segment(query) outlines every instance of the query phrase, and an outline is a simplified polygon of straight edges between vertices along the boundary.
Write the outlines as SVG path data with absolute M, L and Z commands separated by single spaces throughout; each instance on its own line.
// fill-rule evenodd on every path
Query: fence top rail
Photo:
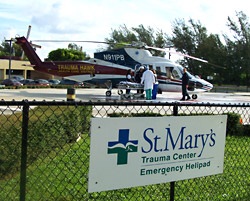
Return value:
M 202 102 L 203 103 L 177 102 L 165 102 L 145 101 L 94 101 L 44 101 L 30 101 L 26 100 L 18 101 L 12 100 L 14 101 L 7 101 L 1 100 L 0 102 L 0 106 L 22 106 L 26 105 L 33 106 L 78 106 L 82 105 L 89 106 L 137 106 L 194 106 L 219 107 L 250 107 L 250 103 L 241 103 L 237 104 L 223 103 L 212 103 L 206 102 L 208 103 Z

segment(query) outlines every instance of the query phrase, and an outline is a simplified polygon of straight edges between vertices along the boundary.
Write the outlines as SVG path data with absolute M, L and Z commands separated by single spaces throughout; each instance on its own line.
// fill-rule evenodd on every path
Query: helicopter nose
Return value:
M 204 89 L 208 91 L 210 91 L 213 87 L 214 86 L 210 83 L 205 83 L 203 86 Z

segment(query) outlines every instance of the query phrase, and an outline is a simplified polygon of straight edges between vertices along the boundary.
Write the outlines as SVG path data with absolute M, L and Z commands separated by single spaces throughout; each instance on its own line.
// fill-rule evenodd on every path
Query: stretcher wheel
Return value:
M 122 90 L 118 90 L 118 95 L 124 94 L 123 93 L 123 91 Z
M 198 95 L 197 94 L 193 94 L 192 97 L 192 99 L 197 99 Z
M 110 97 L 112 93 L 110 92 L 112 91 L 106 91 L 106 96 Z

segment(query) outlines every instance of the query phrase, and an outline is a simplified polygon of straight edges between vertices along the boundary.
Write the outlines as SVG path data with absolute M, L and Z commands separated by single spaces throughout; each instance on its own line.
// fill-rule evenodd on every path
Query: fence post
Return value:
M 173 181 L 174 182 L 170 182 L 170 201 L 174 201 L 174 194 L 175 186 L 175 182 Z M 178 115 L 178 106 L 176 103 L 173 107 L 173 115 L 176 116 Z
M 26 176 L 27 158 L 27 148 L 28 142 L 27 144 L 28 136 L 28 130 L 29 112 L 29 105 L 27 100 L 25 100 L 23 101 L 22 122 L 22 135 L 21 154 L 21 162 L 20 181 L 20 201 L 25 201 L 26 191 Z
M 173 109 L 173 115 L 176 116 L 178 115 L 178 105 L 176 104 L 174 104 Z

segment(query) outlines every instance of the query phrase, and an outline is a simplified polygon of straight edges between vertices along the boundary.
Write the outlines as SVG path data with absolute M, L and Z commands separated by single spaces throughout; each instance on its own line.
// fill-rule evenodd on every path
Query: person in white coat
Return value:
M 144 84 L 144 88 L 146 95 L 146 100 L 151 100 L 152 98 L 152 94 L 153 86 L 155 82 L 155 77 L 152 71 L 147 68 L 147 69 L 143 74 L 141 80 L 141 84 Z

